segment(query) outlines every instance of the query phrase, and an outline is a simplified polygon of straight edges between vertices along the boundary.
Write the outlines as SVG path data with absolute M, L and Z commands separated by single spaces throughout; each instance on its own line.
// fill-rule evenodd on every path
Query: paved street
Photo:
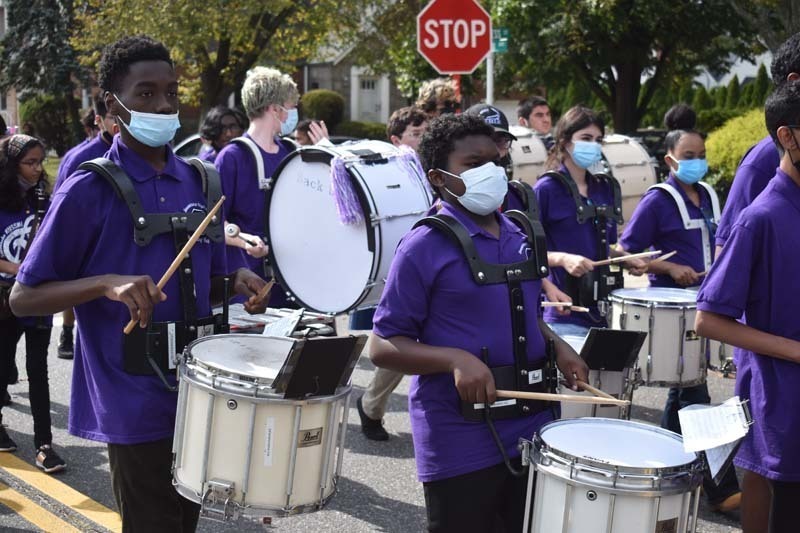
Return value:
M 106 446 L 69 436 L 66 430 L 72 362 L 57 359 L 55 353 L 58 328 L 54 328 L 50 362 L 54 443 L 69 465 L 68 470 L 55 478 L 60 482 L 55 487 L 48 476 L 21 469 L 19 463 L 33 464 L 32 422 L 28 404 L 24 371 L 20 383 L 10 387 L 15 404 L 3 410 L 3 421 L 20 447 L 14 455 L 18 461 L 6 454 L 0 455 L 0 532 L 40 531 L 103 531 L 117 529 L 116 515 L 101 507 L 114 508 L 109 479 Z M 392 397 L 385 422 L 392 438 L 386 443 L 367 441 L 361 433 L 354 404 L 350 411 L 344 467 L 339 492 L 325 510 L 316 513 L 283 519 L 278 522 L 278 530 L 288 532 L 321 532 L 350 533 L 374 531 L 399 532 L 424 531 L 424 504 L 421 487 L 415 476 L 413 449 L 406 409 L 408 382 L 406 378 Z M 635 392 L 633 418 L 654 423 L 658 421 L 667 389 L 641 388 Z M 738 520 L 710 512 L 703 504 L 698 531 L 707 533 L 738 532 Z M 712 374 L 709 379 L 712 401 L 718 402 L 732 396 L 733 380 Z M 200 532 L 264 531 L 263 526 L 254 524 L 225 525 L 201 519 Z M 356 398 L 369 381 L 373 365 L 362 357 L 353 377 Z M 24 359 L 20 350 L 17 363 L 24 369 Z M 106 529 L 89 519 L 87 515 L 105 523 Z

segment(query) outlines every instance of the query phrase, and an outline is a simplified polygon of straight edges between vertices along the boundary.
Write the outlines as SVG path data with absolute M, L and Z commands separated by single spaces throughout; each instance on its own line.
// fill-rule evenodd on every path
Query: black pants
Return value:
M 683 388 L 670 388 L 664 412 L 662 416 L 661 427 L 682 435 L 678 414 L 679 410 L 690 405 L 699 404 L 710 404 L 710 397 L 706 383 L 700 385 Z M 731 464 L 718 485 L 714 483 L 712 479 L 705 478 L 703 484 L 703 490 L 708 500 L 711 505 L 719 504 L 730 496 L 740 491 L 735 469 Z
M 199 517 L 199 505 L 189 501 L 178 494 L 172 483 L 172 438 L 158 441 L 131 445 L 108 444 L 108 449 L 113 493 L 122 519 L 124 533 L 189 533 L 195 531 Z
M 4 398 L 8 385 L 8 375 L 12 367 L 12 363 L 15 357 L 17 344 L 24 333 L 26 354 L 25 362 L 29 383 L 29 398 L 34 424 L 34 443 L 36 447 L 52 442 L 47 356 L 52 328 L 48 325 L 44 326 L 32 326 L 24 327 L 16 317 L 0 320 L 0 398 Z M 0 422 L 2 417 L 0 412 Z
M 522 530 L 525 510 L 528 476 L 514 477 L 503 463 L 495 466 L 447 479 L 423 483 L 428 523 L 428 531 L 439 533 L 497 533 L 501 532 L 516 533 Z M 520 458 L 511 461 L 516 468 L 520 468 Z
M 772 492 L 772 500 L 770 512 L 769 527 L 769 533 L 796 533 L 798 530 L 797 507 L 800 500 L 800 483 L 792 482 L 770 481 Z

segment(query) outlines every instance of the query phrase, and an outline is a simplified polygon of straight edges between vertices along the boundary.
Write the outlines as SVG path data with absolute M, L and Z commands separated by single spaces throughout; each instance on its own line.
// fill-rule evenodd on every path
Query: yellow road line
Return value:
M 0 502 L 11 509 L 28 522 L 36 526 L 49 533 L 80 533 L 80 530 L 72 526 L 59 517 L 48 511 L 25 496 L 0 482 Z
M 118 513 L 93 500 L 52 476 L 41 471 L 34 466 L 9 453 L 0 453 L 0 467 L 23 482 L 31 486 L 73 510 L 88 519 L 114 532 L 122 532 L 122 523 Z

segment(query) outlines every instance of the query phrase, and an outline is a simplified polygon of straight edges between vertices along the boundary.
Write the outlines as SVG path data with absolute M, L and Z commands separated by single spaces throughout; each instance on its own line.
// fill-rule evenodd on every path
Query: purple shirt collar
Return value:
M 179 181 L 183 180 L 177 167 L 176 162 L 176 158 L 170 146 L 165 146 L 166 158 L 166 165 L 160 172 L 155 169 L 143 158 L 137 153 L 125 144 L 120 135 L 116 135 L 109 151 L 112 159 L 120 162 L 118 165 L 124 168 L 127 174 L 133 181 L 140 182 L 144 182 L 159 176 L 163 177 L 168 176 Z

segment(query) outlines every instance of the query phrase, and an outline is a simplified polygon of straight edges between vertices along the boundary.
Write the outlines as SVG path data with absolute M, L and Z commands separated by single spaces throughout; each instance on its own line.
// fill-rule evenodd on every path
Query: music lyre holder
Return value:
M 590 370 L 596 370 L 620 372 L 633 366 L 646 337 L 646 332 L 619 330 L 604 328 L 591 328 L 580 353 Z

